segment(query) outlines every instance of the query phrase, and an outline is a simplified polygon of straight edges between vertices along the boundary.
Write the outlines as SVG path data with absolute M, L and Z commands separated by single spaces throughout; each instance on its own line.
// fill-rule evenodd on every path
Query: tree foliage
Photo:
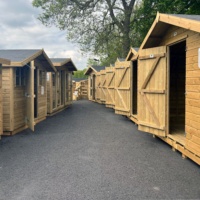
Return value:
M 43 11 L 39 18 L 43 24 L 47 25 L 55 25 L 61 29 L 67 29 L 67 36 L 69 40 L 74 41 L 79 43 L 84 51 L 91 51 L 99 55 L 103 54 L 109 57 L 107 49 L 111 50 L 113 47 L 112 43 L 114 43 L 118 54 L 125 57 L 131 45 L 130 31 L 130 27 L 132 16 L 134 12 L 134 6 L 137 0 L 33 0 L 33 6 L 40 7 Z
M 73 77 L 76 78 L 87 78 L 86 74 L 85 76 L 84 74 L 87 69 L 82 69 L 84 70 L 79 70 L 75 71 Z
M 33 0 L 33 5 L 42 9 L 42 13 L 39 17 L 42 23 L 48 26 L 55 25 L 62 30 L 67 29 L 67 38 L 72 41 L 79 43 L 83 51 L 92 53 L 100 57 L 100 64 L 107 65 L 116 61 L 117 57 L 125 58 L 129 50 L 130 46 L 139 47 L 148 31 L 158 11 L 162 13 L 177 14 L 200 14 L 200 0 Z
M 136 38 L 135 43 L 135 44 L 139 46 L 142 42 L 153 22 L 155 18 L 157 12 L 163 13 L 174 14 L 200 14 L 200 0 L 190 0 L 192 1 L 184 0 L 143 0 L 137 8 L 135 13 L 135 17 L 131 24 L 133 32 L 132 32 Z

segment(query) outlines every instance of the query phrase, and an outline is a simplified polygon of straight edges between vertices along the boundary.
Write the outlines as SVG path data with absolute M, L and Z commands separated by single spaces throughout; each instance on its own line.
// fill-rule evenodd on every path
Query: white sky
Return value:
M 87 67 L 87 55 L 82 55 L 77 45 L 71 43 L 66 40 L 66 31 L 61 31 L 57 28 L 53 27 L 48 28 L 41 24 L 37 17 L 40 11 L 39 9 L 33 7 L 30 0 L 0 0 L 0 6 L 1 10 L 0 15 L 0 49 L 39 49 L 43 48 L 49 57 L 56 58 L 70 57 L 78 69 L 83 69 Z

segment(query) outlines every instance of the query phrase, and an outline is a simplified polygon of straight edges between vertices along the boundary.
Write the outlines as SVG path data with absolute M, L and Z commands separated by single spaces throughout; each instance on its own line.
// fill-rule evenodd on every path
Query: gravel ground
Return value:
M 103 105 L 83 100 L 74 103 L 72 107 L 38 124 L 34 133 L 29 130 L 25 130 L 12 137 L 5 137 L 0 140 L 0 199 L 3 200 L 72 200 L 121 200 L 144 199 L 200 199 L 200 167 L 188 159 L 183 160 L 178 152 L 173 152 L 169 146 L 157 138 L 154 139 L 150 134 L 139 132 L 136 125 L 124 117 L 119 115 L 115 115 L 113 110 L 106 108 Z

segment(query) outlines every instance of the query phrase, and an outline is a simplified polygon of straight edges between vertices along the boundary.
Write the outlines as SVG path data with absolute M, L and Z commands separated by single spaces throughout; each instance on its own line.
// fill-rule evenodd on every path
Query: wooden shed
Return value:
M 125 61 L 117 60 L 115 64 L 115 113 L 118 114 L 127 116 L 133 121 L 137 123 L 137 52 L 138 48 L 131 48 L 129 52 Z
M 156 18 L 141 46 L 139 51 L 138 72 L 138 116 L 139 130 L 158 136 L 169 144 L 172 145 L 174 149 L 178 149 L 183 155 L 189 157 L 200 165 L 200 16 L 194 15 L 180 15 L 162 14 L 158 13 Z
M 45 50 L 0 50 L 0 56 L 5 58 L 11 60 L 10 65 L 4 64 L 3 63 L 2 74 L 3 104 L 3 127 L 4 135 L 9 135 L 14 134 L 28 127 L 33 131 L 35 124 L 45 119 L 47 115 L 47 96 L 46 79 L 46 75 L 47 71 L 56 71 L 50 60 L 44 51 Z
M 50 59 L 57 71 L 55 72 L 48 72 L 47 75 L 47 111 L 48 115 L 52 115 L 68 107 L 72 102 L 73 93 L 72 90 L 72 75 L 73 71 L 77 71 L 76 67 L 71 59 L 72 58 L 50 58 Z
M 98 101 L 100 100 L 100 96 L 101 92 L 100 87 L 99 87 L 101 83 L 100 71 L 105 69 L 105 67 L 103 66 L 99 66 L 91 65 L 93 66 L 89 66 L 85 73 L 85 75 L 88 75 L 88 99 L 92 101 Z
M 0 138 L 1 140 L 1 136 L 3 133 L 3 103 L 2 99 L 3 100 L 2 85 L 2 64 L 6 64 L 8 65 L 10 64 L 10 60 L 4 59 L 5 58 L 0 58 Z

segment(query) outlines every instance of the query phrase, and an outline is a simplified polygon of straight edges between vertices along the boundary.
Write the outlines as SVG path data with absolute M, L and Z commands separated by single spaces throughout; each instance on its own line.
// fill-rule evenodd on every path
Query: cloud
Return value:
M 55 27 L 48 28 L 41 24 L 41 23 L 37 18 L 40 12 L 40 10 L 33 7 L 30 0 L 19 0 L 15 1 L 11 0 L 4 1 L 0 1 L 0 5 L 1 9 L 0 16 L 1 21 L 0 26 L 0 49 L 39 49 L 43 48 L 49 57 L 71 57 L 78 69 L 86 68 L 86 65 L 88 57 L 86 55 L 82 55 L 77 45 L 66 40 L 66 31 L 59 30 Z

